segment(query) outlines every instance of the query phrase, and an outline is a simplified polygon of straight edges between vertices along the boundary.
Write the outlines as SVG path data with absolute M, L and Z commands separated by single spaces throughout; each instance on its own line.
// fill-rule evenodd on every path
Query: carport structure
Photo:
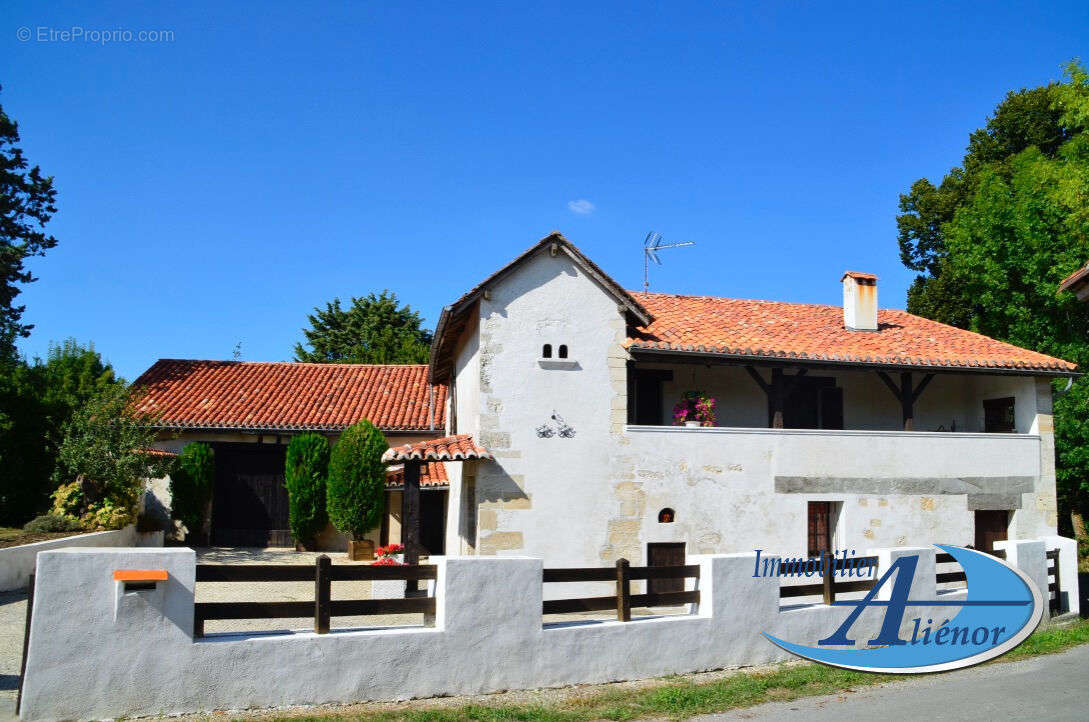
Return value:
M 453 462 L 475 460 L 489 460 L 493 457 L 486 449 L 476 444 L 471 435 L 461 434 L 392 447 L 383 454 L 382 460 L 387 463 L 404 463 L 404 485 L 402 501 L 402 541 L 404 548 L 404 561 L 408 564 L 418 564 L 420 548 L 420 485 L 421 467 L 427 462 Z

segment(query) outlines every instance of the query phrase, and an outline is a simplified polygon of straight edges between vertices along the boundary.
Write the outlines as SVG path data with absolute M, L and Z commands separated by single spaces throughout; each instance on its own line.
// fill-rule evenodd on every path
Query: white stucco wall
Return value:
M 433 627 L 339 631 L 319 636 L 309 631 L 280 634 L 238 633 L 192 639 L 195 557 L 190 549 L 136 550 L 70 549 L 40 555 L 21 716 L 29 720 L 109 718 L 230 709 L 409 698 L 635 679 L 788 659 L 789 655 L 762 637 L 764 631 L 801 644 L 813 644 L 840 624 L 853 609 L 816 604 L 782 607 L 779 578 L 753 577 L 753 554 L 689 557 L 687 563 L 700 564 L 700 602 L 693 614 L 585 624 L 541 625 L 541 560 L 526 558 L 437 558 L 436 613 Z M 925 599 L 934 595 L 934 549 L 867 550 L 885 566 L 903 553 L 921 556 L 910 598 Z M 126 591 L 111 575 L 117 569 L 166 569 L 170 578 L 148 591 Z M 884 609 L 870 606 L 851 629 L 862 640 L 878 630 Z M 919 608 L 905 617 L 902 635 L 911 629 L 908 617 L 948 615 L 954 608 Z M 1022 562 L 1040 566 L 1025 553 Z M 963 599 L 961 591 L 942 598 Z
M 882 546 L 926 545 L 937 542 L 966 545 L 974 543 L 974 516 L 966 501 L 968 492 L 986 492 L 989 482 L 997 486 L 1039 479 L 1039 438 L 1031 435 L 958 434 L 918 432 L 883 432 L 655 427 L 628 427 L 627 443 L 614 459 L 619 475 L 632 469 L 647 510 L 641 521 L 640 538 L 646 541 L 687 541 L 693 552 L 706 553 L 770 548 L 785 555 L 806 553 L 808 501 L 833 501 L 842 504 L 835 541 L 840 548 L 861 549 L 875 544 Z M 657 524 L 656 511 L 666 506 L 676 510 L 675 523 Z M 1051 527 L 1036 528 L 1032 534 L 1025 525 L 1017 530 L 1020 539 L 1051 533 Z M 825 484 L 873 491 L 856 492 L 823 490 Z
M 545 250 L 520 266 L 494 286 L 479 303 L 477 328 L 478 344 L 465 342 L 457 361 L 458 431 L 480 430 L 475 436 L 493 454 L 495 461 L 476 465 L 477 553 L 487 555 L 518 555 L 526 553 L 542 557 L 546 565 L 568 564 L 576 560 L 600 563 L 608 509 L 617 505 L 609 479 L 609 447 L 613 433 L 623 429 L 626 354 L 619 348 L 626 329 L 615 300 L 563 253 L 553 257 Z M 478 421 L 464 417 L 473 407 L 467 395 L 479 388 Z M 575 431 L 571 437 L 562 437 L 554 413 Z M 547 343 L 554 347 L 551 361 L 542 360 L 542 346 Z M 536 430 L 545 424 L 553 430 L 552 437 L 542 438 Z M 558 357 L 559 345 L 567 345 L 569 356 L 564 364 Z
M 140 534 L 135 531 L 135 527 L 130 525 L 122 529 L 88 533 L 0 549 L 0 591 L 7 591 L 25 588 L 29 574 L 34 573 L 37 556 L 40 552 L 72 547 L 120 547 L 143 546 L 163 546 L 163 534 L 159 532 Z

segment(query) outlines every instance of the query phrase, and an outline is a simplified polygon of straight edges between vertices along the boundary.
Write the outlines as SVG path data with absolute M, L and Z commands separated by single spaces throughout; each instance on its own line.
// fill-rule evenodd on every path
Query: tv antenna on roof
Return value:
M 649 261 L 653 260 L 657 265 L 661 265 L 661 261 L 658 257 L 657 252 L 664 249 L 695 245 L 695 242 L 684 242 L 665 244 L 661 235 L 662 234 L 652 231 L 648 233 L 644 242 L 644 293 L 649 293 Z

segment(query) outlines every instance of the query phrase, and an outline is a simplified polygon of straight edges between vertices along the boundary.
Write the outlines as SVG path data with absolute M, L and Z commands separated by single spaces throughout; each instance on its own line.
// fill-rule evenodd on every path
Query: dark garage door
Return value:
M 224 546 L 289 546 L 293 544 L 289 529 L 288 495 L 284 483 L 284 473 L 286 446 L 254 444 L 215 444 L 216 475 L 212 517 L 212 544 Z

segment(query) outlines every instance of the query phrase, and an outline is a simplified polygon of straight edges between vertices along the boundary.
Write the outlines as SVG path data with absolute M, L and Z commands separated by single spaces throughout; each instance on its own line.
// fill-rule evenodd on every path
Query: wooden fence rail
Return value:
M 936 584 L 959 582 L 966 582 L 967 578 L 963 569 L 955 572 L 938 572 L 936 568 L 935 579 Z M 935 566 L 946 564 L 956 564 L 956 560 L 949 553 L 938 553 L 935 558 Z
M 1048 581 L 1048 605 L 1049 613 L 1053 615 L 1062 613 L 1062 601 L 1060 587 L 1059 556 L 1059 549 L 1045 551 Z M 956 572 L 936 573 L 936 583 L 966 581 L 966 576 L 963 570 Z M 936 554 L 936 564 L 956 563 L 956 561 L 950 554 Z M 1005 550 L 996 550 L 990 554 L 999 558 L 1006 559 L 1007 555 Z
M 1048 604 L 1050 614 L 1057 615 L 1063 611 L 1060 582 L 1059 555 L 1059 548 L 1046 551 L 1045 555 L 1048 566 L 1047 574 L 1048 576 Z
M 845 569 L 875 569 L 878 562 L 878 557 L 853 557 L 847 562 L 841 559 L 832 558 L 832 563 L 829 571 L 824 571 L 822 566 L 822 581 L 818 584 L 780 586 L 780 599 L 822 595 L 824 604 L 830 604 L 836 600 L 836 594 L 859 591 L 868 591 L 874 587 L 876 580 L 872 579 L 849 581 L 844 581 L 844 576 L 836 577 L 834 572 L 841 572 Z
M 617 594 L 610 596 L 547 600 L 543 602 L 543 614 L 555 614 L 616 609 L 618 620 L 624 622 L 631 621 L 631 607 L 642 607 L 674 606 L 687 603 L 700 603 L 700 590 L 635 594 L 631 594 L 630 584 L 632 580 L 648 580 L 700 578 L 700 565 L 641 567 L 631 567 L 627 559 L 621 559 L 612 567 L 562 568 L 544 569 L 542 579 L 544 583 L 597 582 L 615 582 Z
M 395 599 L 331 600 L 331 582 L 336 581 L 432 580 L 437 578 L 435 565 L 378 566 L 368 565 L 332 565 L 329 556 L 320 555 L 313 566 L 297 565 L 232 565 L 197 564 L 196 582 L 286 582 L 315 581 L 314 601 L 290 602 L 197 602 L 194 611 L 194 636 L 203 636 L 205 620 L 296 618 L 314 616 L 314 631 L 320 634 L 329 632 L 331 617 L 414 613 L 435 614 L 435 598 L 417 596 Z

